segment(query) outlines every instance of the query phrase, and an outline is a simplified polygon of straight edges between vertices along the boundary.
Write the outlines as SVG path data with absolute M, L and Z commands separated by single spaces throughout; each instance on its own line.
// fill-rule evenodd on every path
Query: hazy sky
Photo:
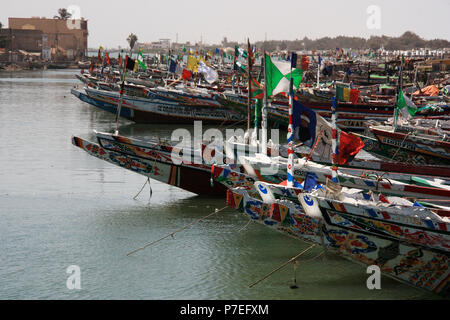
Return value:
M 450 0 L 346 0 L 317 0 L 313 1 L 289 0 L 173 0 L 137 0 L 125 1 L 103 0 L 43 0 L 35 1 L 13 0 L 6 5 L 2 3 L 0 13 L 0 22 L 7 26 L 8 17 L 26 17 L 37 16 L 50 18 L 54 16 L 59 8 L 75 5 L 80 8 L 81 16 L 88 19 L 88 47 L 109 47 L 126 46 L 127 34 L 136 33 L 140 42 L 156 41 L 160 38 L 169 38 L 175 42 L 177 32 L 179 42 L 198 42 L 202 38 L 204 43 L 220 43 L 225 35 L 230 40 L 242 42 L 248 37 L 253 41 L 264 40 L 267 32 L 267 39 L 291 40 L 301 39 L 305 36 L 313 39 L 325 36 L 333 37 L 341 35 L 369 37 L 375 35 L 398 36 L 410 29 L 426 39 L 440 38 L 450 40 Z M 380 7 L 380 29 L 369 29 L 366 24 L 371 15 L 367 13 L 367 8 L 372 5 Z

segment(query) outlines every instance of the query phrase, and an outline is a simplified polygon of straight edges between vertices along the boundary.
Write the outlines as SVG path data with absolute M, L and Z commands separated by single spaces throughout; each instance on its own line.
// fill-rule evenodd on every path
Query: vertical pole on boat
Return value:
M 337 168 L 336 163 L 337 165 L 338 145 L 338 140 L 337 117 L 337 106 L 336 97 L 332 97 L 332 105 L 331 109 L 332 115 L 331 114 L 332 128 L 332 165 L 333 163 L 332 170 L 332 181 L 336 183 L 338 183 L 337 172 Z
M 120 88 L 120 94 L 119 101 L 117 109 L 116 118 L 116 126 L 115 135 L 117 135 L 119 134 L 118 125 L 121 109 L 123 99 L 124 89 L 124 85 L 126 74 L 126 68 L 128 61 L 129 58 L 127 54 L 123 67 L 122 78 L 122 80 Z
M 266 53 L 264 50 L 264 57 L 263 55 L 262 65 L 264 72 L 264 102 L 262 110 L 261 133 L 261 138 L 260 142 L 261 148 L 261 153 L 265 155 L 267 155 L 267 80 L 266 59 Z
M 248 37 L 248 52 L 247 56 L 248 64 L 248 96 L 247 115 L 247 131 L 249 134 L 249 140 L 250 138 L 250 125 L 251 121 L 250 117 L 251 113 L 251 105 L 252 99 L 251 94 L 252 96 L 251 85 L 251 71 L 252 67 L 251 56 L 251 49 L 249 39 Z
M 288 147 L 288 152 L 287 175 L 287 187 L 294 187 L 294 169 L 293 134 L 293 123 L 292 119 L 293 115 L 293 83 L 292 72 L 295 67 L 296 69 L 297 58 L 297 54 L 293 52 L 291 54 L 291 67 L 290 74 L 289 97 L 289 121 L 287 137 Z
M 397 129 L 398 115 L 398 108 L 397 103 L 398 105 L 398 99 L 400 92 L 403 94 L 402 91 L 402 79 L 403 77 L 402 72 L 403 66 L 402 59 L 404 58 L 401 58 L 400 63 L 399 77 L 398 84 L 398 92 L 396 98 L 394 109 L 394 131 L 398 130 Z
M 319 88 L 320 84 L 319 79 L 320 75 L 320 71 L 321 59 L 322 61 L 320 54 L 319 55 L 318 60 L 317 75 L 317 88 Z

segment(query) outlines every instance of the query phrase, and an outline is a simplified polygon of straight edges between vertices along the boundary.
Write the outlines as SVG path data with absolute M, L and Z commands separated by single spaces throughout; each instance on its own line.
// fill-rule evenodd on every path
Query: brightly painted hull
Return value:
M 379 192 L 385 195 L 390 195 L 410 197 L 422 199 L 450 199 L 450 187 L 445 185 L 438 187 L 412 184 L 408 184 L 384 178 L 377 181 L 377 177 L 375 176 L 365 178 L 357 175 L 349 175 L 338 171 L 338 180 L 341 185 L 350 188 L 355 188 L 367 191 Z M 251 172 L 248 172 L 245 165 L 231 169 L 229 165 L 215 165 L 212 170 L 213 175 L 215 180 L 230 188 L 239 187 L 245 187 L 249 192 L 253 187 L 254 181 L 261 181 L 279 184 L 287 179 L 286 166 L 281 165 L 274 174 L 266 175 L 262 174 L 262 170 L 258 165 L 252 164 Z M 308 174 L 314 173 L 317 182 L 322 184 L 326 183 L 327 179 L 331 179 L 331 168 L 324 166 L 320 166 L 314 169 L 310 166 L 294 166 L 294 176 L 296 180 L 300 182 L 304 180 Z M 298 194 L 287 188 L 280 188 L 274 191 L 278 197 L 296 198 Z M 410 181 L 414 183 L 414 179 L 409 177 Z M 429 180 L 421 179 L 425 182 Z
M 98 100 L 92 98 L 86 93 L 84 89 L 71 89 L 71 93 L 82 101 L 92 105 L 105 111 L 116 114 L 117 112 L 117 106 L 110 103 L 104 101 Z M 134 111 L 131 109 L 124 107 L 125 108 L 121 108 L 121 112 L 120 116 L 129 120 L 133 120 L 134 116 Z
M 439 165 L 450 165 L 450 142 L 429 139 L 425 139 L 420 136 L 408 135 L 401 132 L 394 132 L 386 130 L 380 130 L 376 128 L 370 127 L 371 132 L 375 135 L 381 145 L 382 153 L 378 154 L 380 156 L 397 161 L 405 163 Z
M 224 186 L 217 184 L 211 187 L 210 182 L 210 173 L 206 170 L 186 165 L 177 165 L 171 164 L 165 161 L 157 160 L 160 158 L 165 158 L 166 154 L 159 154 L 158 150 L 154 150 L 154 159 L 145 158 L 138 155 L 129 155 L 131 154 L 106 149 L 95 143 L 90 142 L 77 137 L 72 137 L 72 143 L 85 151 L 90 155 L 98 158 L 102 160 L 161 182 L 167 184 L 201 195 L 224 195 L 226 190 Z
M 363 265 L 378 265 L 382 273 L 404 283 L 439 294 L 446 295 L 450 294 L 450 260 L 448 249 L 437 249 L 431 244 L 436 243 L 438 247 L 443 243 L 448 246 L 449 231 L 435 232 L 429 229 L 424 230 L 416 226 L 410 230 L 408 224 L 399 227 L 397 223 L 386 221 L 380 221 L 372 217 L 368 218 L 353 228 L 348 226 L 355 225 L 354 219 L 350 219 L 339 211 L 321 208 L 323 218 L 313 217 L 306 214 L 301 206 L 290 201 L 279 201 L 269 204 L 249 196 L 246 190 L 240 188 L 227 191 L 227 205 L 243 213 L 253 220 L 289 236 L 321 245 L 347 259 Z M 400 237 L 391 233 L 396 233 L 399 229 L 405 233 Z M 423 243 L 418 244 L 416 240 L 424 238 L 428 240 L 419 240 Z
M 132 120 L 139 123 L 144 123 L 191 124 L 195 121 L 203 121 L 204 124 L 214 124 L 235 123 L 244 120 L 243 116 L 229 110 L 222 108 L 207 106 L 200 106 L 184 105 L 175 101 L 168 101 L 161 99 L 154 99 L 126 96 L 124 94 L 121 108 L 133 110 L 133 115 Z M 90 98 L 108 104 L 117 106 L 119 102 L 119 93 L 115 92 L 92 89 L 88 88 L 86 91 Z

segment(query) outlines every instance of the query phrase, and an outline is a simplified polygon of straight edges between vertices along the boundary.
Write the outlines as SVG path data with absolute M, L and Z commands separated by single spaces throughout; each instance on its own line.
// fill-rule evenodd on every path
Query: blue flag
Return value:
M 291 58 L 291 68 L 295 69 L 297 65 L 297 54 L 293 52 L 292 51 Z
M 176 72 L 177 62 L 172 59 L 170 59 L 170 63 L 169 72 L 174 73 Z
M 293 99 L 293 117 L 294 139 L 299 140 L 306 144 L 307 146 L 312 147 L 315 141 L 316 135 L 316 128 L 317 120 L 316 113 L 312 110 L 308 108 L 295 99 Z

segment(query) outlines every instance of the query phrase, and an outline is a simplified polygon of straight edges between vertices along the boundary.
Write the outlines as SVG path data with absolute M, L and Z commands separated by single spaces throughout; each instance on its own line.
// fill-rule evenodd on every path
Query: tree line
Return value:
M 372 36 L 368 39 L 360 37 L 338 36 L 333 38 L 329 37 L 324 37 L 314 40 L 305 37 L 300 40 L 281 40 L 259 41 L 254 44 L 265 51 L 286 50 L 290 51 L 309 50 L 327 50 L 337 48 L 368 49 L 375 49 L 383 48 L 387 50 L 407 50 L 421 48 L 439 49 L 444 48 L 450 48 L 450 42 L 442 39 L 426 40 L 411 31 L 408 31 L 399 37 L 379 36 Z

